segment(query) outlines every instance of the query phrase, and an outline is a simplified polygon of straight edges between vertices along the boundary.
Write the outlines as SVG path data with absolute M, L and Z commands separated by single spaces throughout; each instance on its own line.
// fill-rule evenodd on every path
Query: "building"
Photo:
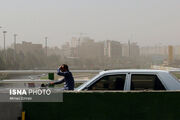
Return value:
M 71 53 L 71 57 L 73 57 L 78 58 L 79 56 L 79 50 L 80 42 L 80 38 L 73 37 L 71 41 L 70 40 Z
M 126 43 L 127 44 L 122 44 L 122 56 L 127 57 L 136 57 L 140 56 L 140 49 L 138 45 L 136 45 L 138 44 L 134 42 L 132 43 L 129 42 L 128 44 Z
M 138 45 L 136 44 L 138 43 L 130 43 L 130 49 L 129 56 L 134 57 L 139 57 L 140 55 L 140 49 Z
M 17 53 L 21 52 L 25 54 L 27 53 L 31 53 L 40 52 L 40 53 L 44 51 L 43 50 L 42 44 L 34 44 L 31 42 L 22 41 L 22 43 L 17 43 L 16 46 L 16 51 Z
M 70 42 L 70 47 L 75 48 L 79 46 L 80 46 L 80 39 L 75 37 L 72 37 L 71 41 Z
M 166 56 L 168 55 L 168 47 L 166 46 L 148 46 L 144 47 L 141 47 L 140 50 L 140 55 L 145 56 L 153 55 Z
M 72 55 L 70 44 L 67 42 L 63 45 L 62 46 L 62 51 L 63 57 L 71 57 Z
M 63 54 L 61 50 L 61 49 L 56 46 L 57 47 L 51 47 L 53 48 L 47 47 L 47 54 L 48 56 L 53 55 L 58 55 L 62 56 Z
M 120 43 L 121 42 L 109 40 L 106 40 L 104 44 L 104 56 L 105 56 L 109 58 L 120 58 L 122 55 L 122 47 Z
M 125 57 L 129 57 L 129 45 L 127 44 L 122 44 L 122 56 Z
M 180 45 L 175 45 L 177 46 L 173 46 L 174 55 L 176 56 L 180 56 Z
M 80 58 L 91 59 L 97 59 L 95 58 L 100 57 L 99 50 L 100 52 L 100 48 L 102 48 L 103 51 L 103 48 L 99 46 L 100 45 L 93 40 L 94 39 L 88 38 L 84 38 L 86 39 L 82 39 L 81 44 L 79 47 L 78 53 L 79 51 L 79 56 Z M 103 56 L 103 53 L 102 54 Z
M 169 64 L 172 63 L 173 59 L 173 46 L 168 46 L 168 62 Z

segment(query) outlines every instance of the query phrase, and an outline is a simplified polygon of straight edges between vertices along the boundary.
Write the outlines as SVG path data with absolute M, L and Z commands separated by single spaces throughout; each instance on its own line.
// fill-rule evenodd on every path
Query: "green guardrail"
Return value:
M 23 103 L 23 109 L 26 113 L 26 120 L 36 120 L 40 119 L 45 120 L 180 120 L 180 92 L 72 92 L 66 93 L 65 91 L 64 95 L 64 102 L 58 103 Z

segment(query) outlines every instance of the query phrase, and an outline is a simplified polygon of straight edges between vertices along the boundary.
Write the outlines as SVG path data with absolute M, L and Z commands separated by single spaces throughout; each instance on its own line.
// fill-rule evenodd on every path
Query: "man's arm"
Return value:
M 60 84 L 66 81 L 64 80 L 66 79 L 61 79 L 63 80 L 60 80 L 56 82 L 52 83 L 55 84 Z

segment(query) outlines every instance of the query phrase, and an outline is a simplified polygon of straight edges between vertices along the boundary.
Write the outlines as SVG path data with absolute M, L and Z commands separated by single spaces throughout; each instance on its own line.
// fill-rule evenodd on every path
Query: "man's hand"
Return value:
M 62 66 L 61 67 L 60 65 L 58 69 L 62 70 Z
M 52 82 L 50 83 L 48 84 L 50 85 L 54 85 L 54 83 Z
M 59 67 L 60 71 L 62 72 L 66 71 L 65 70 L 63 65 Z

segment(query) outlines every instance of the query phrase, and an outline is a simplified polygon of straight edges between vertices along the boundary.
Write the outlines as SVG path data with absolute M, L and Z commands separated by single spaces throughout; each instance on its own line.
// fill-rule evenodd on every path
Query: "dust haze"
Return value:
M 66 63 L 70 65 L 72 69 L 83 69 L 132 68 L 150 68 L 155 65 L 177 67 L 180 61 L 180 22 L 180 14 L 177 12 L 180 11 L 180 0 L 175 0 L 171 1 L 167 0 L 153 0 L 149 1 L 139 0 L 78 0 L 33 0 L 29 1 L 21 0 L 16 1 L 4 0 L 0 0 L 0 48 L 1 62 L 0 69 L 55 69 L 60 63 Z

